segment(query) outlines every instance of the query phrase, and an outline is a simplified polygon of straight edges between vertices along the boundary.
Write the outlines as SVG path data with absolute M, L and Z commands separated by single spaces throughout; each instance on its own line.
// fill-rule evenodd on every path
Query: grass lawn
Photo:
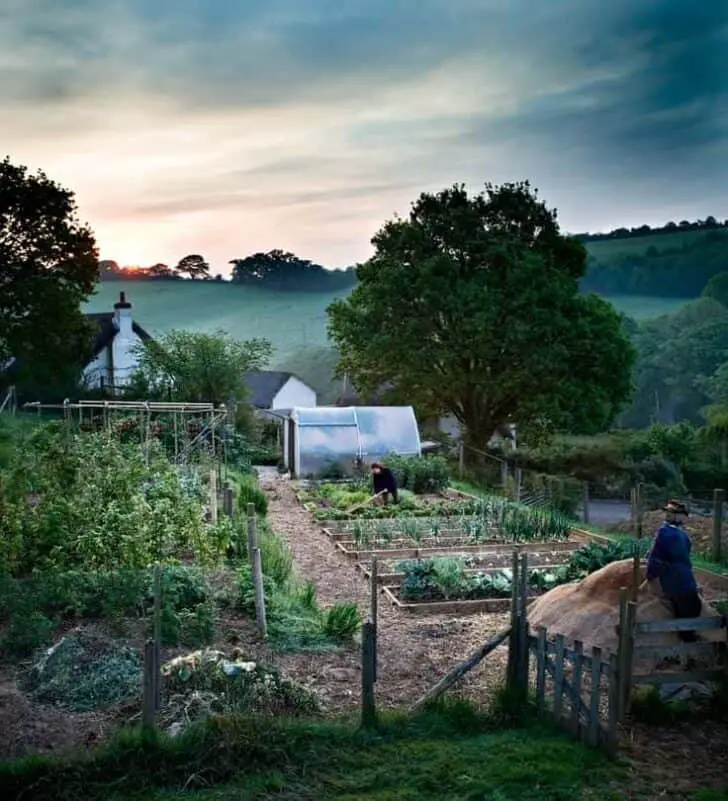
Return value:
M 219 719 L 195 728 L 174 740 L 144 741 L 139 732 L 128 733 L 93 756 L 71 760 L 38 759 L 0 767 L 0 789 L 7 798 L 33 787 L 33 799 L 120 799 L 141 798 L 156 801 L 197 798 L 203 801 L 278 799 L 349 801 L 368 799 L 379 801 L 465 801 L 469 799 L 563 801 L 585 798 L 623 799 L 617 788 L 629 779 L 627 765 L 610 763 L 602 753 L 579 744 L 535 721 L 517 729 L 478 714 L 466 705 L 452 704 L 412 718 L 388 718 L 376 733 L 361 732 L 354 724 L 231 718 Z

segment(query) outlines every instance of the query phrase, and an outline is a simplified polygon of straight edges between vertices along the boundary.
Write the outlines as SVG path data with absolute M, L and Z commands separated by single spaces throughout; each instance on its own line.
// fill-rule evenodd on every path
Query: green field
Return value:
M 202 331 L 224 330 L 239 339 L 262 337 L 270 340 L 276 348 L 273 364 L 283 363 L 303 347 L 327 345 L 326 324 L 326 308 L 334 299 L 346 296 L 348 290 L 326 293 L 284 293 L 215 282 L 163 282 L 119 281 L 101 283 L 86 309 L 91 312 L 110 311 L 122 290 L 133 305 L 135 319 L 153 335 L 175 328 Z M 682 299 L 630 296 L 608 298 L 617 309 L 637 319 L 647 319 L 674 311 L 688 301 Z
M 627 255 L 643 255 L 651 245 L 659 251 L 681 248 L 685 245 L 692 245 L 696 240 L 706 236 L 706 230 L 688 231 L 653 235 L 631 238 L 596 241 L 585 243 L 588 252 L 599 261 L 607 261 Z M 726 236 L 728 236 L 728 229 L 714 229 Z
M 299 347 L 326 345 L 326 308 L 334 299 L 348 295 L 348 290 L 326 293 L 284 293 L 217 282 L 164 282 L 118 281 L 100 283 L 97 292 L 86 307 L 89 312 L 110 311 L 120 292 L 124 291 L 133 308 L 134 319 L 153 335 L 175 328 L 207 332 L 220 329 L 239 339 L 258 337 L 269 339 L 276 348 L 274 363 L 289 357 Z

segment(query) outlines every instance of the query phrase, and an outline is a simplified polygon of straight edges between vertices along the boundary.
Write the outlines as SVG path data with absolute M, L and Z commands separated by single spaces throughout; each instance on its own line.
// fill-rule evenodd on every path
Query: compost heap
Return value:
M 528 618 L 531 630 L 545 626 L 551 636 L 562 633 L 569 642 L 580 640 L 589 651 L 594 647 L 600 647 L 603 651 L 616 653 L 618 649 L 618 628 L 620 608 L 620 588 L 632 586 L 633 561 L 629 559 L 611 563 L 579 582 L 556 587 L 539 598 L 529 607 Z M 668 620 L 674 617 L 668 603 L 660 596 L 658 582 L 652 582 L 639 591 L 637 599 L 637 621 Z M 681 642 L 676 632 L 665 632 L 640 636 L 640 644 L 675 645 Z M 725 640 L 725 629 L 698 631 L 698 640 L 721 642 Z M 634 667 L 640 674 L 661 669 L 663 665 L 658 660 L 641 660 L 634 663 Z M 721 617 L 704 602 L 702 617 Z M 640 571 L 639 582 L 644 581 L 644 566 Z

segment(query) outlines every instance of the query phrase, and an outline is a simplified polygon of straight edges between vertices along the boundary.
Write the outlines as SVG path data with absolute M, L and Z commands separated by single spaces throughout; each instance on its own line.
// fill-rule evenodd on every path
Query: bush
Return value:
M 0 502 L 0 562 L 13 576 L 28 576 L 35 571 L 104 570 L 113 565 L 142 569 L 153 562 L 168 560 L 190 552 L 200 564 L 215 563 L 221 555 L 219 539 L 204 526 L 199 492 L 187 489 L 179 473 L 158 448 L 152 447 L 148 456 L 138 444 L 123 444 L 116 438 L 100 434 L 73 435 L 61 425 L 49 424 L 38 428 L 29 438 L 22 452 L 16 453 L 4 477 Z
M 447 461 L 443 456 L 436 455 L 421 457 L 406 457 L 393 455 L 386 458 L 386 464 L 393 472 L 401 489 L 409 490 L 417 494 L 425 494 L 443 492 L 450 483 L 450 473 Z

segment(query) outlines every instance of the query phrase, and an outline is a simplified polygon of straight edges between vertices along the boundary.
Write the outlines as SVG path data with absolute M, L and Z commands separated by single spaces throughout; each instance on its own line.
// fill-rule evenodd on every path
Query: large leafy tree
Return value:
M 175 267 L 176 272 L 181 275 L 189 275 L 191 280 L 201 279 L 205 279 L 209 278 L 210 265 L 200 254 L 189 254 L 181 259 Z
M 32 175 L 26 167 L 13 165 L 7 157 L 0 164 L 0 368 L 15 356 L 20 369 L 11 379 L 21 384 L 28 381 L 45 386 L 71 381 L 80 371 L 85 357 L 91 355 L 92 331 L 81 312 L 81 304 L 90 296 L 98 279 L 98 256 L 94 234 L 77 220 L 74 194 L 53 181 L 42 171 Z
M 247 394 L 244 373 L 249 370 L 261 369 L 268 363 L 273 351 L 271 344 L 265 339 L 237 340 L 222 331 L 208 333 L 172 330 L 153 342 L 141 344 L 137 349 L 138 367 L 132 389 L 146 396 L 153 396 L 157 393 L 180 402 L 210 402 L 217 405 L 244 400 Z
M 358 390 L 369 394 L 384 385 L 394 386 L 389 396 L 429 410 L 453 414 L 463 426 L 470 443 L 477 448 L 486 445 L 497 426 L 514 421 L 524 429 L 562 429 L 586 433 L 599 431 L 611 422 L 629 396 L 635 353 L 614 307 L 594 295 L 579 295 L 579 281 L 585 272 L 586 252 L 581 244 L 560 234 L 555 211 L 548 209 L 526 182 L 495 186 L 487 184 L 484 192 L 471 197 L 461 184 L 435 194 L 421 194 L 407 218 L 388 221 L 374 237 L 375 255 L 357 269 L 359 283 L 350 296 L 329 306 L 329 331 L 341 354 L 340 371 L 347 371 Z

